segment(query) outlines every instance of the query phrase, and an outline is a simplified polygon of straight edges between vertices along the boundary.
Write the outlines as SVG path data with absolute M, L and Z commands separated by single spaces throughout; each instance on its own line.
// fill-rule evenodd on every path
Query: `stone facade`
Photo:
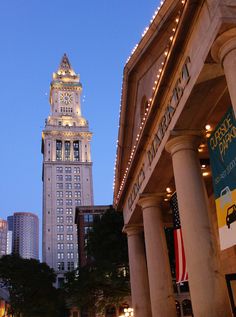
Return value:
M 208 160 L 206 124 L 210 124 L 213 130 L 231 104 L 236 114 L 236 1 L 218 0 L 165 0 L 155 15 L 148 29 L 125 66 L 117 152 L 114 198 L 115 207 L 124 213 L 125 227 L 128 237 L 132 298 L 135 316 L 171 317 L 176 316 L 175 303 L 170 272 L 166 260 L 167 247 L 163 237 L 164 227 L 171 225 L 170 217 L 169 196 L 176 191 L 177 193 L 189 279 L 189 284 L 194 317 L 227 317 L 235 314 L 235 310 L 230 304 L 225 275 L 236 272 L 235 246 L 222 251 L 220 249 L 210 166 L 200 163 Z

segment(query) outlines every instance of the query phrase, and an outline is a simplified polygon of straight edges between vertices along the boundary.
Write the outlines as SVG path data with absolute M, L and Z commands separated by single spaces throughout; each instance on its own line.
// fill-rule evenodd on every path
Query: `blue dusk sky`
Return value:
M 1 140 L 0 217 L 4 219 L 15 211 L 29 211 L 35 213 L 39 216 L 41 229 L 42 199 L 42 170 L 41 135 L 45 120 L 49 114 L 50 108 L 48 97 L 52 73 L 57 70 L 63 54 L 67 53 L 73 69 L 79 74 L 83 88 L 82 114 L 89 122 L 89 127 L 93 134 L 92 147 L 94 198 L 95 204 L 112 204 L 113 198 L 113 177 L 118 129 L 119 111 L 123 69 L 126 61 L 135 45 L 140 41 L 142 32 L 149 23 L 151 18 L 159 4 L 159 0 L 84 0 L 1 0 L 0 5 L 0 22 L 1 44 L 0 56 L 1 64 L 1 126 Z

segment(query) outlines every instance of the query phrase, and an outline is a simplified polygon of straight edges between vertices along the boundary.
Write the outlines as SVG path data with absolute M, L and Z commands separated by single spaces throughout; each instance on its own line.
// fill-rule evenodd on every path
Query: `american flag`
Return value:
M 184 248 L 180 220 L 178 206 L 177 194 L 175 192 L 171 197 L 170 201 L 173 217 L 174 229 L 173 234 L 174 232 L 174 239 L 175 259 L 176 280 L 176 283 L 179 283 L 184 282 L 188 280 L 188 275 L 186 266 L 186 262 Z

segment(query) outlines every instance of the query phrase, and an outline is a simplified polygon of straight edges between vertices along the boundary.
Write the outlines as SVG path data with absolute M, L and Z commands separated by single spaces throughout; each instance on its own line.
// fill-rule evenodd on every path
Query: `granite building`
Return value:
M 81 113 L 81 104 L 80 100 L 82 87 L 79 76 L 74 71 L 71 66 L 67 56 L 64 54 L 58 69 L 54 74 L 50 87 L 50 100 L 51 112 L 47 119 L 42 135 L 43 171 L 43 260 L 58 273 L 58 284 L 63 281 L 63 276 L 66 271 L 73 270 L 78 264 L 77 237 L 76 226 L 74 223 L 74 211 L 76 206 L 83 205 L 93 205 L 92 164 L 90 150 L 90 143 L 92 134 L 89 130 L 88 123 Z

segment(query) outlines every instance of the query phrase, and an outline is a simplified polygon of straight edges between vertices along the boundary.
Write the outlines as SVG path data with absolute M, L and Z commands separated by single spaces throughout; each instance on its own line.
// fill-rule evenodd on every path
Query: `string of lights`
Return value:
M 131 151 L 128 161 L 117 195 L 114 201 L 116 205 L 120 197 L 126 181 L 129 170 L 133 160 L 134 155 L 138 145 L 144 127 L 148 117 L 149 112 L 153 105 L 154 96 L 158 90 L 161 81 L 163 70 L 168 60 L 169 53 L 172 47 L 172 44 L 174 41 L 175 36 L 181 16 L 182 10 L 175 18 L 175 25 L 172 29 L 172 33 L 170 37 L 167 45 L 162 56 L 160 65 L 162 65 L 158 68 L 155 80 L 153 84 L 152 90 L 152 94 L 151 98 L 149 98 L 145 112 L 142 119 L 135 139 L 135 143 Z M 136 44 L 129 57 L 127 60 L 126 65 L 129 61 L 139 46 L 142 39 L 150 28 L 154 20 L 158 14 L 164 3 L 164 1 L 161 1 L 160 5 L 155 12 L 150 21 L 149 26 L 144 29 L 141 40 L 140 40 L 139 44 Z M 116 185 L 117 161 L 118 149 L 119 142 L 117 139 L 116 148 L 116 155 L 114 168 L 114 172 L 113 191 Z M 121 95 L 121 100 L 120 104 L 119 117 L 121 114 L 122 101 L 123 93 L 123 88 L 122 86 Z M 184 7 L 186 0 L 179 0 Z M 117 127 L 120 128 L 120 126 Z

